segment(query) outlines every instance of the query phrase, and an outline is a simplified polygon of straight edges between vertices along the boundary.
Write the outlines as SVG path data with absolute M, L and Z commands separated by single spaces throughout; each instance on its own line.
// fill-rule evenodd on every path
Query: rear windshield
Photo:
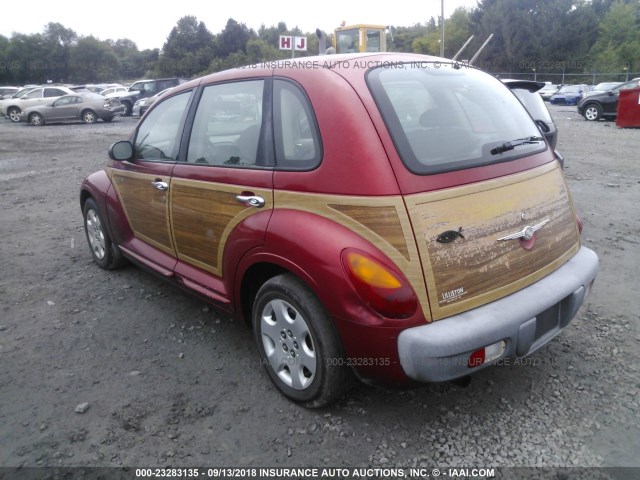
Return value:
M 503 83 L 488 74 L 464 65 L 435 62 L 393 64 L 373 69 L 368 73 L 367 83 L 389 130 L 399 155 L 409 170 L 418 174 L 432 174 L 509 161 L 544 150 L 546 145 L 538 129 L 522 105 Z

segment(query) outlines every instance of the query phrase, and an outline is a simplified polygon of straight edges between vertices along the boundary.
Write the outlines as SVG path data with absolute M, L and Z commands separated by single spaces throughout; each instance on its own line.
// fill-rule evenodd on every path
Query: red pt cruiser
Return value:
M 469 66 L 434 57 L 407 54 L 333 55 L 273 62 L 213 74 L 176 87 L 150 109 L 127 140 L 112 145 L 106 168 L 89 176 L 82 185 L 80 197 L 87 237 L 94 260 L 101 268 L 115 268 L 125 259 L 144 266 L 251 324 L 265 369 L 276 387 L 289 398 L 310 407 L 325 405 L 342 395 L 351 377 L 394 383 L 444 381 L 464 377 L 502 359 L 524 357 L 544 345 L 568 325 L 589 292 L 598 268 L 598 257 L 580 243 L 580 227 L 561 168 L 531 117 L 510 90 L 495 78 Z

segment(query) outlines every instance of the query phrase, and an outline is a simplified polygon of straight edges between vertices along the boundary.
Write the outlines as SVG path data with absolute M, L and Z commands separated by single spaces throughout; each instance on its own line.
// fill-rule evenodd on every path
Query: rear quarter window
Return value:
M 314 113 L 308 98 L 301 88 L 293 82 L 280 79 L 275 79 L 273 89 L 274 97 L 273 108 L 276 163 L 278 169 L 287 170 L 309 170 L 314 168 L 321 162 L 322 152 L 319 131 Z

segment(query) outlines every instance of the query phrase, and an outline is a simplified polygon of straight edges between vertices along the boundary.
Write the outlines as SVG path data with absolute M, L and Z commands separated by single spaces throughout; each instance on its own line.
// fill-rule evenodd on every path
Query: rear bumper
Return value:
M 586 247 L 581 247 L 577 254 L 561 267 L 546 277 L 531 285 L 502 299 L 466 312 L 426 325 L 410 328 L 401 332 L 398 338 L 398 351 L 401 365 L 406 375 L 413 380 L 424 382 L 446 381 L 468 375 L 502 359 L 528 356 L 560 333 L 570 322 L 583 302 L 598 270 L 598 256 Z M 468 368 L 470 354 L 478 349 L 502 341 L 505 349 L 500 356 L 480 367 Z

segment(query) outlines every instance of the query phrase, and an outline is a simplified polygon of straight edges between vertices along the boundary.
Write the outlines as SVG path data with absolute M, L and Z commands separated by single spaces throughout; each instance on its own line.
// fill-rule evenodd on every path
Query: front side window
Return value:
M 40 89 L 36 89 L 32 90 L 22 97 L 23 99 L 27 99 L 42 98 L 43 96 L 43 89 L 39 88 Z
M 156 88 L 156 84 L 153 82 L 148 82 L 150 83 L 145 83 L 142 87 L 141 92 L 148 95 L 152 95 L 156 93 L 157 92 Z
M 617 90 L 617 91 L 629 89 L 636 88 L 640 86 L 640 81 L 638 80 L 632 80 L 634 81 L 627 82 L 620 85 L 615 89 L 613 90 Z
M 128 91 L 130 92 L 134 92 L 134 91 L 138 92 L 143 90 L 145 82 L 136 82 L 129 87 Z
M 187 163 L 233 167 L 247 167 L 266 166 L 264 158 L 259 152 L 260 137 L 263 124 L 263 104 L 264 80 L 245 81 L 212 85 L 205 87 L 198 105 L 190 138 L 187 156 Z
M 439 62 L 421 62 L 417 64 L 398 64 L 372 69 L 367 76 L 367 82 L 400 156 L 409 170 L 417 174 L 433 174 L 507 161 L 544 150 L 546 145 L 537 127 L 522 105 L 503 83 L 489 75 L 469 67 Z
M 80 98 L 75 96 L 71 96 L 69 97 L 63 97 L 56 101 L 55 101 L 53 105 L 58 107 L 75 103 L 81 103 L 79 102 Z
M 167 99 L 160 104 L 144 119 L 137 132 L 134 147 L 134 158 L 144 160 L 174 162 L 179 148 L 179 138 L 182 128 L 191 91 L 187 91 Z
M 279 169 L 296 170 L 308 170 L 314 168 L 321 161 L 321 147 L 317 124 L 307 97 L 297 85 L 289 81 L 277 79 L 274 82 L 274 131 L 276 154 L 276 164 Z
M 155 89 L 157 92 L 162 91 L 168 88 L 170 88 L 179 84 L 179 82 L 175 80 L 162 80 L 158 81 Z

